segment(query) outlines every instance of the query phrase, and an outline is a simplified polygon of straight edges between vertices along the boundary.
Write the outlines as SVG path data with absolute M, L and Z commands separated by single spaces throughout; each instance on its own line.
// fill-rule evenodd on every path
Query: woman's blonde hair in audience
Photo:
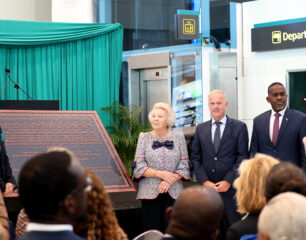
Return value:
M 175 114 L 173 110 L 169 105 L 165 103 L 160 102 L 155 104 L 154 105 L 148 116 L 149 117 L 149 121 L 152 122 L 153 118 L 153 116 L 154 110 L 159 109 L 164 110 L 166 112 L 167 116 L 167 127 L 170 128 L 172 127 L 176 118 Z
M 74 231 L 78 234 L 83 236 L 89 240 L 126 240 L 128 239 L 126 235 L 119 225 L 115 214 L 113 210 L 112 204 L 108 194 L 105 189 L 100 179 L 92 172 L 86 169 L 86 175 L 92 179 L 92 190 L 88 192 L 88 200 L 87 215 L 85 221 L 74 224 Z
M 272 157 L 262 154 L 256 154 L 255 157 L 248 160 L 244 160 L 241 164 L 238 170 L 239 172 L 239 176 L 234 182 L 234 186 L 237 190 L 236 194 L 236 198 L 238 210 L 237 211 L 242 214 L 251 213 L 259 213 L 265 204 L 265 198 L 264 194 L 266 178 L 271 168 L 279 162 L 279 161 Z

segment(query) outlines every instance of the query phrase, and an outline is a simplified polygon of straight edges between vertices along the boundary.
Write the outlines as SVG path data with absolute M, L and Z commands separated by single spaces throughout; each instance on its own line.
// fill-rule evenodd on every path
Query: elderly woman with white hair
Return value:
M 173 204 L 176 199 L 183 188 L 182 180 L 190 180 L 190 176 L 189 161 L 185 139 L 183 134 L 170 131 L 175 119 L 175 114 L 168 104 L 162 103 L 156 103 L 149 114 L 149 118 L 153 131 L 146 133 L 140 133 L 135 156 L 136 165 L 133 173 L 135 178 L 140 180 L 137 199 L 142 201 L 142 206 L 144 221 L 144 230 L 156 229 L 164 232 L 167 226 L 165 218 L 165 209 Z
M 306 217 L 306 200 L 305 196 L 292 192 L 285 192 L 277 195 L 270 200 L 265 206 L 261 212 L 259 217 L 258 224 L 258 240 L 298 240 L 305 239 L 306 233 Z

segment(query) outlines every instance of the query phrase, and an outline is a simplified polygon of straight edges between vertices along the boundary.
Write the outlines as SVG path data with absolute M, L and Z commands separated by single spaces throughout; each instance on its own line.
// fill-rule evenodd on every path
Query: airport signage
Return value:
M 295 23 L 281 25 L 264 27 L 260 27 L 251 29 L 252 51 L 267 51 L 287 49 L 301 48 L 306 47 L 306 22 L 299 22 Z
M 199 18 L 198 14 L 200 14 L 196 11 L 191 11 L 183 10 L 185 11 L 180 10 L 175 16 L 175 21 L 176 25 L 175 30 L 177 39 L 190 40 L 197 39 L 199 34 Z

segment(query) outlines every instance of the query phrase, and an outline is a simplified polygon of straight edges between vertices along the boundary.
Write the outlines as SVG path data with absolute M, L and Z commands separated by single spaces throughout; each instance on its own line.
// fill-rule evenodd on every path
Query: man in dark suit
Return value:
M 3 193 L 4 196 L 7 196 L 11 194 L 14 189 L 16 185 L 15 179 L 12 173 L 12 171 L 6 151 L 4 142 L 5 138 L 4 133 L 3 135 L 2 130 L 0 126 L 0 188 Z
M 72 223 L 85 215 L 87 204 L 87 193 L 90 189 L 91 183 L 86 177 L 84 170 L 78 161 L 68 150 L 62 149 L 58 149 L 45 153 L 39 154 L 28 161 L 21 170 L 19 178 L 19 190 L 20 198 L 26 213 L 29 217 L 30 221 L 27 225 L 26 232 L 19 240 L 49 240 L 53 239 L 60 240 L 84 240 L 73 233 Z
M 306 173 L 306 160 L 305 151 L 302 138 L 306 136 L 306 115 L 298 111 L 287 108 L 287 95 L 285 87 L 280 82 L 273 82 L 268 88 L 268 95 L 266 99 L 272 106 L 272 110 L 267 111 L 258 116 L 254 119 L 252 136 L 250 149 L 250 153 L 253 155 L 258 152 L 270 155 L 282 161 L 289 161 L 303 168 Z
M 197 126 L 192 149 L 191 159 L 195 175 L 198 183 L 211 187 L 220 193 L 225 205 L 225 212 L 228 222 L 230 225 L 239 220 L 240 220 L 240 215 L 236 212 L 236 204 L 234 198 L 235 191 L 232 185 L 234 180 L 237 176 L 237 170 L 242 160 L 249 158 L 248 151 L 248 133 L 246 124 L 240 121 L 229 118 L 226 114 L 226 110 L 228 106 L 225 93 L 220 90 L 213 90 L 209 96 L 209 107 L 212 117 L 212 119 Z

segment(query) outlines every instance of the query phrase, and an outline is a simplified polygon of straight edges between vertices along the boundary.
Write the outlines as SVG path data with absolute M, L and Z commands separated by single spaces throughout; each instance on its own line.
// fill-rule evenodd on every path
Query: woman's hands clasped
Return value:
M 171 184 L 169 184 L 169 183 L 165 181 L 161 181 L 161 182 L 158 187 L 159 194 L 160 193 L 164 193 L 168 192 L 169 188 L 170 188 Z
M 176 180 L 176 174 L 172 173 L 173 172 L 163 171 L 159 171 L 160 178 L 165 181 L 169 183 L 170 185 L 174 183 Z
M 169 189 L 172 184 L 177 180 L 176 178 L 176 174 L 166 171 L 159 171 L 159 175 L 162 180 L 158 187 L 159 194 L 160 193 L 164 193 L 168 192 Z

